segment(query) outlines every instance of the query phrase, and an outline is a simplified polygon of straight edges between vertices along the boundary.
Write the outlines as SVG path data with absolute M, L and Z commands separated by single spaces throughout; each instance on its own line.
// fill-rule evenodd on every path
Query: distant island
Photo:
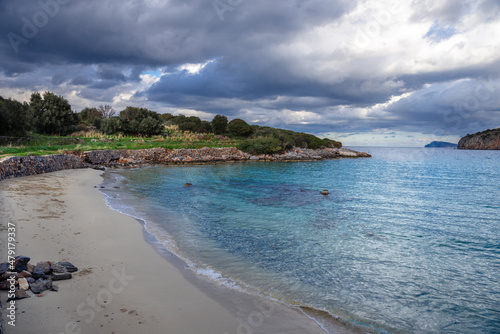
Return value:
M 429 144 L 424 146 L 427 148 L 457 148 L 458 146 L 458 144 L 451 143 L 447 142 L 438 141 L 434 141 Z
M 458 145 L 458 149 L 464 149 L 487 150 L 500 150 L 500 128 L 495 129 L 490 129 L 474 134 L 469 134 L 464 137 L 459 141 Z

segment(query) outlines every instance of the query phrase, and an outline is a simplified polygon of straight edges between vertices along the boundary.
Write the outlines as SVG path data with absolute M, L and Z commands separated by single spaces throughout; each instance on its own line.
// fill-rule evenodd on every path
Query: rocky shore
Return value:
M 173 150 L 162 148 L 158 148 L 139 150 L 110 150 L 81 152 L 77 151 L 67 152 L 63 154 L 45 156 L 11 157 L 0 159 L 0 180 L 12 178 L 45 173 L 68 169 L 85 168 L 94 168 L 136 166 L 147 164 L 178 164 L 201 163 L 211 163 L 237 161 L 304 161 L 328 159 L 370 157 L 367 153 L 354 151 L 346 148 L 306 149 L 295 148 L 282 154 L 253 156 L 245 153 L 233 147 L 224 148 L 179 149 Z
M 464 137 L 459 141 L 458 145 L 458 149 L 486 150 L 500 150 L 500 128 L 498 129 L 494 129 L 488 130 L 474 134 L 470 134 Z

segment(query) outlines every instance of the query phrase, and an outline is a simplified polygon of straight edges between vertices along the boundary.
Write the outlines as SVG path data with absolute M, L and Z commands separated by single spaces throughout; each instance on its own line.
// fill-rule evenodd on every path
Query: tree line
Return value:
M 165 125 L 176 125 L 182 131 L 188 131 L 196 133 L 212 133 L 242 139 L 239 149 L 254 154 L 268 154 L 284 152 L 294 147 L 309 148 L 315 149 L 322 147 L 341 147 L 341 143 L 326 138 L 322 139 L 310 134 L 256 125 L 251 125 L 241 119 L 234 119 L 229 122 L 225 115 L 217 115 L 210 121 L 202 120 L 197 116 L 174 115 L 168 113 L 162 114 L 143 108 L 129 106 L 117 114 L 111 106 L 106 105 L 95 108 L 86 108 L 78 113 L 72 111 L 71 106 L 65 98 L 50 92 L 32 94 L 29 103 L 22 103 L 12 99 L 5 99 L 0 96 L 0 136 L 22 136 L 32 132 L 42 134 L 63 136 L 80 131 L 97 130 L 109 135 L 119 133 L 130 135 L 150 136 L 164 134 Z

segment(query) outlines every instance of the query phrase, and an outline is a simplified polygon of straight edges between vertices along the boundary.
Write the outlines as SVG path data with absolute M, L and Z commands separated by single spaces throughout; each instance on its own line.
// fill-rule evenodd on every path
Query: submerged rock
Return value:
M 328 190 L 324 190 L 320 192 L 322 193 L 321 194 L 326 196 L 329 195 L 329 191 Z

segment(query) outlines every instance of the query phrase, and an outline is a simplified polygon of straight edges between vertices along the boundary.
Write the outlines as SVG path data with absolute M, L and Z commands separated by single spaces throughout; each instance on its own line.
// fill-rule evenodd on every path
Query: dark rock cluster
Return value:
M 52 283 L 56 281 L 72 279 L 72 273 L 79 269 L 69 262 L 53 262 L 51 261 L 39 262 L 35 265 L 29 263 L 30 257 L 18 256 L 12 264 L 8 263 L 4 263 L 0 264 L 0 290 L 9 291 L 9 297 L 8 302 L 11 300 L 18 300 L 30 297 L 33 294 L 39 294 L 47 290 L 54 291 L 58 291 L 58 287 Z

